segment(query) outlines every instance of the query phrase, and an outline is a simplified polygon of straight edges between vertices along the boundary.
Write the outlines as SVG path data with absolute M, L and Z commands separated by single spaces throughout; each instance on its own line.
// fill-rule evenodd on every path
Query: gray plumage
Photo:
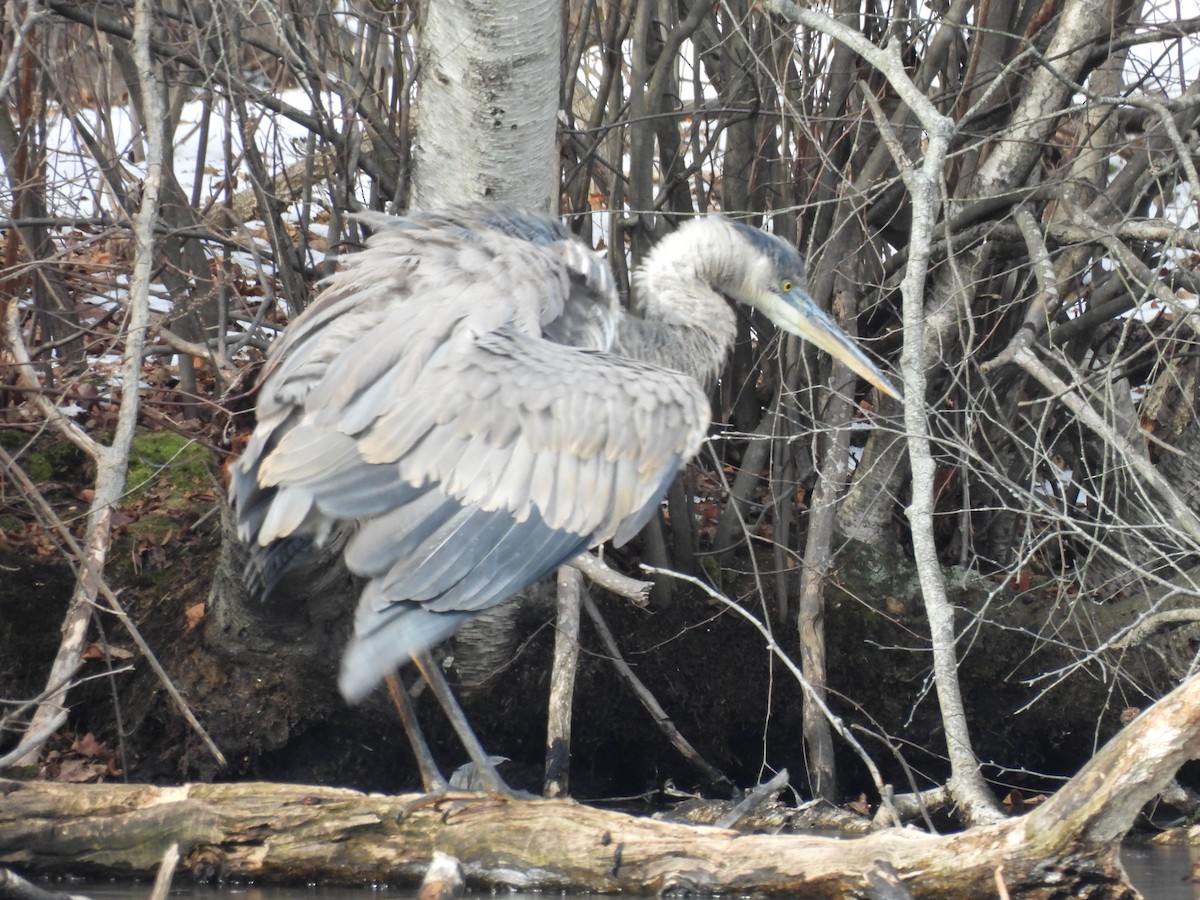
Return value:
M 708 428 L 710 412 L 702 383 L 720 368 L 737 329 L 727 297 L 755 305 L 783 327 L 830 349 L 886 393 L 896 393 L 875 366 L 804 294 L 802 261 L 793 248 L 772 236 L 716 216 L 692 220 L 658 244 L 637 279 L 641 318 L 625 314 L 606 264 L 551 217 L 504 207 L 478 207 L 397 218 L 374 213 L 359 216 L 374 232 L 365 251 L 352 255 L 272 348 L 258 395 L 258 427 L 233 469 L 231 488 L 241 538 L 251 546 L 260 577 L 270 587 L 296 557 L 343 528 L 353 531 L 343 554 L 349 570 L 367 579 L 338 684 L 348 700 L 358 701 L 391 669 L 448 637 L 471 615 L 498 604 L 584 550 L 607 540 L 627 541 L 646 523 L 679 467 L 697 452 Z

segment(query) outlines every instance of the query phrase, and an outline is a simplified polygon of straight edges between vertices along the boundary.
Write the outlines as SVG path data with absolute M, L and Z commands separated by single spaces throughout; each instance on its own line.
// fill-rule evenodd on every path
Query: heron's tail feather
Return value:
M 414 655 L 432 648 L 453 634 L 473 614 L 461 612 L 434 612 L 413 603 L 398 603 L 387 607 L 373 617 L 375 621 L 362 621 L 361 607 L 355 635 L 344 652 L 339 680 L 340 691 L 349 703 L 361 702 L 383 678 L 397 667 L 411 660 Z
M 258 594 L 263 601 L 269 600 L 291 568 L 308 556 L 312 549 L 314 541 L 310 536 L 302 535 L 285 538 L 274 542 L 265 547 L 253 547 L 244 571 L 244 579 L 251 592 Z

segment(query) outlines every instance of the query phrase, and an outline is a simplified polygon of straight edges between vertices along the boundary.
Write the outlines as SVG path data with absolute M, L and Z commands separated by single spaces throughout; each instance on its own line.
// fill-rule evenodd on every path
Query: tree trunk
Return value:
M 501 201 L 554 212 L 558 209 L 558 147 L 555 137 L 562 23 L 560 5 L 551 1 L 480 3 L 465 0 L 424 4 L 425 18 L 421 28 L 420 64 L 423 75 L 417 118 L 412 207 L 429 209 L 478 200 Z
M 478 200 L 502 201 L 554 211 L 557 207 L 558 155 L 555 137 L 561 23 L 557 5 L 546 0 L 533 4 L 476 4 L 466 1 L 428 4 L 421 34 L 422 84 L 413 177 L 413 206 L 426 209 Z M 333 541 L 296 567 L 265 602 L 246 588 L 244 576 L 246 551 L 240 546 L 232 516 L 223 516 L 223 549 L 210 600 L 205 636 L 219 660 L 206 684 L 252 708 L 261 707 L 261 726 L 245 736 L 232 726 L 220 744 L 230 756 L 266 735 L 266 750 L 282 747 L 308 727 L 347 712 L 333 685 L 360 588 L 340 560 L 342 541 Z M 507 623 L 482 633 L 475 647 L 466 628 L 460 646 L 466 683 L 480 682 L 505 659 L 503 635 L 512 631 L 512 613 L 499 612 Z M 272 693 L 306 697 L 306 703 L 289 707 L 271 702 Z M 230 712 L 231 726 L 242 718 Z

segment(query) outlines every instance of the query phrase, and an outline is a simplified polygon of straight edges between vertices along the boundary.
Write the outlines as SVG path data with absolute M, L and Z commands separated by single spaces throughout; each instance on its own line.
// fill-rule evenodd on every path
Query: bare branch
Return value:
M 650 593 L 653 587 L 651 583 L 634 579 L 619 572 L 612 568 L 599 557 L 591 553 L 582 553 L 567 563 L 577 569 L 602 588 L 632 601 L 635 605 L 643 608 L 648 605 Z

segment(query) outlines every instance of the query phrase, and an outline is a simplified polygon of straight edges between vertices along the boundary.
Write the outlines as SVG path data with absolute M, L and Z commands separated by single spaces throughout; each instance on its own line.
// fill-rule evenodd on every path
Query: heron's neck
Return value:
M 732 336 L 726 340 L 714 335 L 706 329 L 688 325 L 674 324 L 628 316 L 622 321 L 612 352 L 625 357 L 651 363 L 689 375 L 706 386 L 711 385 L 722 366 L 732 343 Z
M 743 262 L 734 254 L 726 233 L 729 225 L 716 217 L 694 220 L 660 241 L 636 275 L 638 319 L 626 317 L 617 341 L 617 352 L 691 374 L 702 382 L 710 382 L 723 364 L 736 335 L 736 315 L 725 296 L 737 296 L 745 276 Z

